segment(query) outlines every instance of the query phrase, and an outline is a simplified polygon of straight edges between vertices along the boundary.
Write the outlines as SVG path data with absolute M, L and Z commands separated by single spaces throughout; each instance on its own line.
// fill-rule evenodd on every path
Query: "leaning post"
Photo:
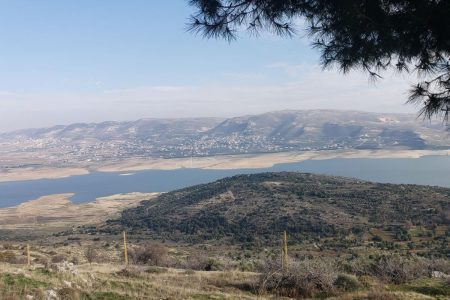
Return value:
M 31 265 L 31 260 L 30 251 L 30 247 L 28 243 L 27 245 L 27 249 L 26 247 L 27 251 L 27 264 L 29 268 Z
M 288 252 L 287 237 L 287 233 L 288 232 L 284 231 L 283 238 L 282 259 L 282 268 L 285 269 L 288 267 Z
M 127 242 L 126 236 L 126 232 L 124 231 L 123 231 L 123 235 L 124 251 L 124 255 L 125 267 L 127 267 L 129 263 L 128 260 Z

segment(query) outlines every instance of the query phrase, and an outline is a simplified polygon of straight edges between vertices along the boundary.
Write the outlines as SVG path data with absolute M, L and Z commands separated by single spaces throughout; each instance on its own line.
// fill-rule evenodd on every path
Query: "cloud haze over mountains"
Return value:
M 137 1 L 132 5 L 125 5 L 120 1 L 109 1 L 102 3 L 81 0 L 71 4 L 48 1 L 32 7 L 25 0 L 3 2 L 0 12 L 0 35 L 3 39 L 0 55 L 3 59 L 0 77 L 0 132 L 31 127 L 43 127 L 80 122 L 124 121 L 150 117 L 168 118 L 191 117 L 232 117 L 237 115 L 256 114 L 277 110 L 294 109 L 348 109 L 378 112 L 416 112 L 415 108 L 404 104 L 407 97 L 405 93 L 413 79 L 402 78 L 396 74 L 382 74 L 384 78 L 374 83 L 369 82 L 367 75 L 355 71 L 345 76 L 336 71 L 322 71 L 319 66 L 319 53 L 310 47 L 308 38 L 287 39 L 268 34 L 240 39 L 232 44 L 222 40 L 205 40 L 186 32 L 186 19 L 193 11 L 184 1 Z M 149 19 L 149 12 L 159 12 Z M 169 14 L 172 21 L 166 22 Z
M 106 120 L 129 120 L 147 117 L 178 118 L 183 117 L 228 117 L 247 114 L 263 113 L 268 111 L 288 109 L 350 109 L 377 112 L 414 112 L 414 106 L 404 104 L 406 97 L 404 93 L 408 83 L 405 79 L 388 77 L 375 82 L 369 82 L 367 76 L 356 73 L 343 76 L 335 71 L 322 71 L 317 68 L 305 66 L 289 66 L 284 63 L 267 66 L 267 72 L 273 72 L 274 67 L 286 81 L 270 83 L 265 78 L 265 74 L 224 74 L 220 81 L 216 80 L 197 85 L 171 85 L 81 92 L 38 93 L 0 92 L 0 109 L 2 116 L 0 123 L 0 131 L 8 131 L 22 128 L 50 126 L 56 124 L 65 124 L 79 122 L 100 122 Z M 241 77 L 246 77 L 245 84 Z

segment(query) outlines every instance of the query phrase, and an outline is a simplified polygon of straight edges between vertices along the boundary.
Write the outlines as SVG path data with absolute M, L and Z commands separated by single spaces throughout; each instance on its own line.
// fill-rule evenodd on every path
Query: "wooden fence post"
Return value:
M 123 235 L 124 251 L 124 256 L 125 266 L 127 267 L 129 263 L 128 260 L 128 253 L 127 244 L 126 233 L 127 232 L 123 231 Z
M 288 232 L 284 231 L 283 238 L 282 256 L 282 268 L 285 269 L 288 267 L 288 252 L 287 237 L 287 233 Z
M 30 251 L 30 247 L 28 243 L 27 245 L 27 265 L 30 266 L 31 266 L 31 260 Z

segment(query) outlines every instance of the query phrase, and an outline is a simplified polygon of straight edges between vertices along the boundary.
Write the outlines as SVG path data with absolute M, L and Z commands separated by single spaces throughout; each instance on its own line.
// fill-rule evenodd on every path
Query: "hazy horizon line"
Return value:
M 224 121 L 228 119 L 247 117 L 263 115 L 272 113 L 293 112 L 307 112 L 320 111 L 350 113 L 363 113 L 381 115 L 392 115 L 415 116 L 419 121 L 421 118 L 417 113 L 401 112 L 380 112 L 365 110 L 343 109 L 326 109 L 318 108 L 316 109 L 289 109 L 271 110 L 264 112 L 260 113 L 248 114 L 242 114 L 231 116 L 204 116 L 182 117 L 145 117 L 133 119 L 117 120 L 112 120 L 112 119 L 101 121 L 84 121 L 60 124 L 56 124 L 48 126 L 24 127 L 19 128 L 10 130 L 0 130 L 0 134 L 5 134 L 17 132 L 27 130 L 34 130 L 51 128 L 61 126 L 69 126 L 77 124 L 101 124 L 111 122 L 119 123 L 123 123 L 136 122 L 142 120 L 184 120 L 207 119 L 220 119 Z M 436 120 L 429 120 L 432 122 Z

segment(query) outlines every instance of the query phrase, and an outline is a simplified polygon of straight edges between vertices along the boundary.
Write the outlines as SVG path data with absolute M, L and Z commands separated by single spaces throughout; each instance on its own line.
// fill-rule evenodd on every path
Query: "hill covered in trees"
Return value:
M 346 178 L 302 173 L 292 173 L 284 172 L 236 176 L 163 194 L 153 200 L 145 201 L 138 207 L 124 211 L 119 219 L 109 221 L 103 230 L 108 232 L 126 229 L 132 234 L 144 234 L 154 237 L 178 241 L 196 242 L 218 240 L 235 244 L 248 244 L 265 246 L 278 245 L 281 231 L 287 230 L 291 244 L 308 243 L 319 249 L 346 249 L 350 247 L 376 247 L 390 249 L 402 249 L 447 256 L 449 251 L 447 246 L 450 233 L 450 189 L 429 186 L 382 184 Z

